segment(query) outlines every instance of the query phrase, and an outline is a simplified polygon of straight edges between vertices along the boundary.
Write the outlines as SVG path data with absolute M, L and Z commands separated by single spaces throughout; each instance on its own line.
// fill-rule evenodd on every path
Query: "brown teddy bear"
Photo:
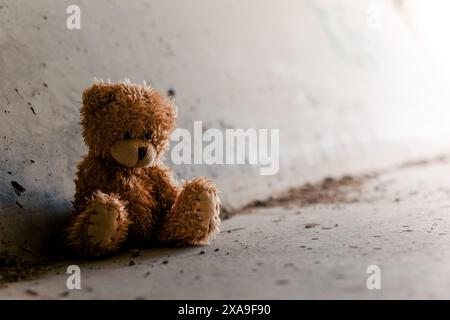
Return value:
M 204 245 L 219 232 L 219 204 L 218 191 L 212 183 L 202 178 L 197 178 L 179 187 L 171 178 L 171 171 L 162 164 L 162 158 L 168 146 L 170 135 L 174 127 L 176 115 L 171 99 L 167 99 L 145 84 L 136 85 L 129 82 L 107 83 L 97 81 L 83 92 L 83 105 L 81 109 L 81 121 L 83 138 L 90 150 L 78 166 L 74 204 L 74 213 L 68 229 L 67 241 L 69 246 L 81 255 L 98 256 L 114 252 L 126 243 L 141 245 L 156 243 L 170 243 L 180 245 Z

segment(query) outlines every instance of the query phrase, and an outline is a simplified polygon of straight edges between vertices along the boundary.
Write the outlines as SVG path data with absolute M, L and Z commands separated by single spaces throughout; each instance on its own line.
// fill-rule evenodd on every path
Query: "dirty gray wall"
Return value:
M 448 147 L 445 103 L 449 101 L 443 86 L 444 82 L 432 64 L 432 59 L 414 33 L 411 17 L 405 13 L 401 1 L 341 1 L 312 0 L 296 1 L 224 0 L 84 1 L 17 0 L 0 2 L 0 228 L 1 250 L 14 250 L 19 247 L 32 251 L 46 245 L 46 240 L 59 233 L 70 212 L 75 164 L 86 151 L 81 139 L 78 115 L 83 88 L 90 85 L 94 77 L 121 80 L 126 77 L 136 82 L 145 80 L 163 93 L 174 90 L 179 112 L 179 126 L 192 130 L 193 120 L 202 120 L 205 128 L 237 128 L 280 129 L 280 172 L 273 176 L 260 176 L 258 166 L 240 166 L 172 165 L 178 178 L 188 178 L 201 174 L 215 179 L 221 188 L 225 205 L 234 208 L 277 191 L 328 175 L 362 172 L 398 163 L 408 159 L 431 155 Z M 68 30 L 66 9 L 72 3 L 81 7 L 81 30 Z

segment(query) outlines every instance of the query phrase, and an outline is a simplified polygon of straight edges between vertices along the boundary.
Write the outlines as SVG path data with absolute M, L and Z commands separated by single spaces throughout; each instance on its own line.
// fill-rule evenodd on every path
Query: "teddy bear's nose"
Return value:
M 147 148 L 143 147 L 139 147 L 138 150 L 138 161 L 140 161 L 144 159 L 147 153 Z

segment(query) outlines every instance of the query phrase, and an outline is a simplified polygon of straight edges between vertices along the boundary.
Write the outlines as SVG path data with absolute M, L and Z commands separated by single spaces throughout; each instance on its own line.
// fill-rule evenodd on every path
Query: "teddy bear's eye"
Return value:
M 146 132 L 144 136 L 144 138 L 147 140 L 149 140 L 153 137 L 152 136 L 151 132 Z
M 127 131 L 124 135 L 124 140 L 132 139 L 131 138 L 131 136 L 129 132 Z

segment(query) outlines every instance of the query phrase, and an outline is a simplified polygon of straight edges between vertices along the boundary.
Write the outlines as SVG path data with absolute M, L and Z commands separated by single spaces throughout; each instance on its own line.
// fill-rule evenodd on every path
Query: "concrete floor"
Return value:
M 348 191 L 359 196 L 359 202 L 343 204 L 320 204 L 308 207 L 299 207 L 289 204 L 279 207 L 252 209 L 251 213 L 238 215 L 223 222 L 221 235 L 207 247 L 142 250 L 142 256 L 132 257 L 131 251 L 99 262 L 81 263 L 81 290 L 67 290 L 64 264 L 52 270 L 40 279 L 8 284 L 0 290 L 0 298 L 6 299 L 25 298 L 88 299 L 92 298 L 145 299 L 268 299 L 339 298 L 345 299 L 414 298 L 450 298 L 450 178 L 450 163 L 437 162 L 399 168 L 370 179 L 360 189 Z M 369 265 L 378 265 L 381 270 L 381 290 L 368 290 L 366 284 L 367 276 L 366 270 Z

